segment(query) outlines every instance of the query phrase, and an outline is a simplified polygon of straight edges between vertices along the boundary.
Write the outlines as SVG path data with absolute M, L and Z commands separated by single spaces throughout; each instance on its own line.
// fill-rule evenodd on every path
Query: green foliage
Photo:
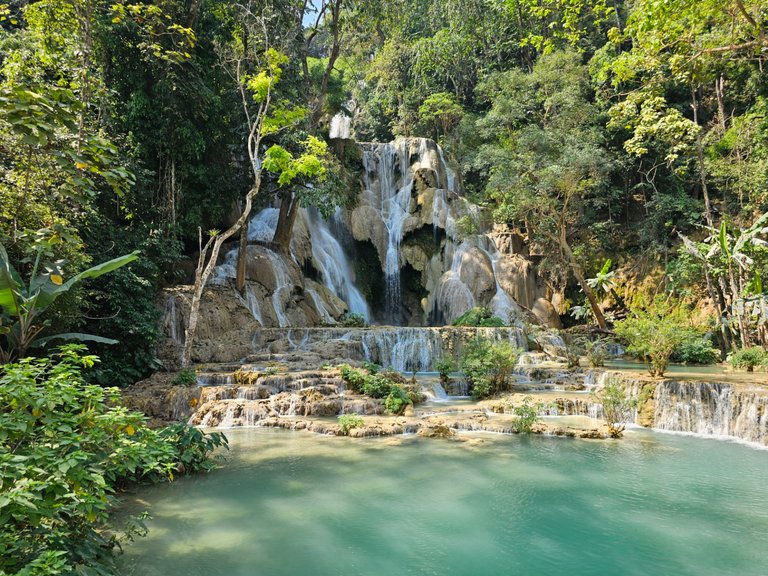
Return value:
M 192 386 L 197 384 L 197 375 L 194 369 L 187 368 L 179 371 L 172 381 L 172 384 L 178 386 Z
M 315 179 L 322 182 L 326 175 L 326 168 L 322 160 L 328 153 L 326 143 L 310 135 L 303 143 L 305 149 L 304 153 L 296 157 L 280 146 L 274 145 L 267 150 L 264 160 L 263 165 L 266 170 L 279 174 L 277 182 L 281 186 L 287 186 L 298 178 Z
M 342 377 L 349 385 L 353 391 L 379 399 L 383 399 L 385 408 L 389 412 L 393 414 L 400 414 L 408 404 L 412 404 L 416 398 L 406 388 L 408 387 L 403 376 L 394 371 L 378 372 L 366 372 L 355 369 L 345 363 L 338 367 Z
M 469 382 L 471 395 L 476 398 L 484 398 L 508 390 L 513 369 L 521 351 L 505 340 L 497 342 L 481 337 L 475 337 L 467 346 L 464 352 L 459 366 Z
M 631 317 L 615 323 L 616 334 L 628 343 L 628 352 L 636 355 L 644 360 L 651 376 L 663 376 L 673 352 L 685 342 L 693 337 L 698 337 L 696 326 L 692 326 L 688 311 L 682 304 L 671 298 L 657 297 L 653 301 L 631 308 Z
M 700 364 L 705 365 L 720 362 L 721 358 L 721 351 L 713 346 L 711 335 L 695 332 L 690 334 L 682 344 L 676 348 L 671 357 L 671 361 L 688 364 Z
M 40 339 L 42 330 L 47 327 L 50 321 L 38 319 L 56 300 L 84 279 L 100 277 L 139 258 L 136 252 L 103 263 L 76 274 L 65 281 L 60 268 L 60 263 L 46 264 L 42 259 L 49 244 L 45 242 L 37 244 L 29 282 L 25 282 L 12 264 L 4 247 L 0 243 L 0 338 L 0 359 L 6 362 L 24 355 L 36 340 L 40 344 L 56 339 L 65 339 L 90 340 L 105 343 L 115 343 L 116 341 L 88 334 L 70 333 L 50 335 Z
M 533 403 L 532 396 L 525 396 L 523 400 L 522 404 L 515 406 L 512 411 L 516 418 L 513 424 L 514 430 L 518 433 L 530 433 L 534 424 L 536 423 L 539 417 L 539 413 L 543 410 L 544 406 L 542 402 Z
M 438 92 L 427 97 L 419 108 L 419 119 L 421 123 L 428 127 L 432 127 L 432 133 L 436 136 L 436 140 L 443 136 L 447 135 L 458 123 L 461 119 L 464 113 L 462 106 L 457 102 L 454 95 L 446 92 Z
M 391 414 L 397 415 L 402 413 L 406 406 L 412 403 L 412 402 L 407 392 L 399 386 L 395 385 L 391 386 L 390 390 L 384 400 L 385 409 Z
M 490 309 L 486 307 L 474 307 L 454 320 L 452 324 L 454 326 L 485 327 L 500 327 L 505 326 L 504 320 L 493 315 Z
M 444 357 L 435 361 L 434 365 L 434 369 L 439 373 L 440 379 L 443 384 L 447 383 L 449 379 L 450 373 L 456 370 L 456 364 L 452 357 Z
M 613 378 L 608 380 L 604 386 L 594 394 L 596 401 L 600 403 L 602 407 L 605 420 L 609 428 L 611 436 L 615 438 L 620 438 L 623 434 L 625 428 L 625 424 L 638 404 L 637 399 L 628 396 L 624 387 L 619 380 Z
M 744 348 L 738 350 L 731 355 L 729 361 L 734 368 L 743 368 L 750 372 L 754 371 L 754 367 L 763 366 L 768 364 L 768 352 L 763 348 L 759 346 Z
M 365 318 L 362 314 L 351 312 L 347 312 L 341 317 L 340 322 L 341 326 L 346 327 L 359 327 L 359 328 L 367 326 Z
M 364 419 L 360 415 L 356 414 L 343 414 L 338 416 L 338 422 L 340 426 L 341 431 L 343 435 L 349 435 L 349 431 L 354 428 L 362 427 L 364 424 Z
M 596 340 L 588 340 L 585 345 L 586 353 L 589 364 L 593 367 L 603 367 L 608 357 L 608 352 L 605 343 L 601 338 Z
M 147 429 L 144 416 L 120 406 L 118 389 L 85 384 L 82 371 L 98 361 L 94 356 L 81 356 L 82 346 L 71 345 L 61 348 L 56 360 L 24 358 L 16 364 L 4 365 L 0 379 L 0 521 L 4 527 L 0 535 L 0 572 L 24 574 L 112 573 L 112 551 L 118 540 L 102 530 L 112 505 L 112 495 L 117 487 L 133 482 L 173 480 L 174 474 L 211 469 L 210 451 L 226 444 L 226 438 L 219 434 L 208 435 L 182 424 L 159 430 Z

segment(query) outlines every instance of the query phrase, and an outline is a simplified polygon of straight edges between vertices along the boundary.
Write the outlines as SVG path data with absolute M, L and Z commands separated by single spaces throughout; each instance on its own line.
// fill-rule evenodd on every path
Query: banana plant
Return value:
M 138 251 L 108 261 L 90 268 L 73 276 L 65 281 L 57 267 L 40 270 L 42 250 L 38 249 L 28 284 L 24 281 L 16 269 L 11 263 L 4 246 L 0 245 L 0 361 L 7 362 L 26 355 L 29 348 L 36 345 L 42 345 L 52 340 L 80 340 L 111 344 L 117 343 L 116 340 L 89 334 L 77 333 L 66 333 L 51 335 L 40 338 L 42 332 L 51 322 L 41 317 L 58 297 L 66 293 L 82 280 L 101 276 L 138 259 Z

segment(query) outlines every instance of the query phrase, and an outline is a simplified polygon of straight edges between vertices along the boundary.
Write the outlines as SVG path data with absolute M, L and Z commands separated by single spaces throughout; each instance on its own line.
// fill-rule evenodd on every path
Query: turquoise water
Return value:
M 123 560 L 125 573 L 138 575 L 307 576 L 489 575 L 552 576 L 674 575 L 763 576 L 768 573 L 768 452 L 731 443 L 633 430 L 622 441 L 585 441 L 558 438 L 484 435 L 464 436 L 465 441 L 426 440 L 415 437 L 358 440 L 258 429 L 228 431 L 232 445 L 227 466 L 213 473 L 141 490 L 130 496 L 127 508 L 151 512 L 150 535 L 127 546 Z

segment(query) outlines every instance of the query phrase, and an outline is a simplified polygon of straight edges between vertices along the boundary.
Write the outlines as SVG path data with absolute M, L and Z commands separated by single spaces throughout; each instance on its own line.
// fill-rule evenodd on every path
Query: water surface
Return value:
M 123 562 L 127 575 L 269 576 L 528 575 L 544 576 L 659 575 L 765 576 L 768 564 L 768 452 L 726 442 L 632 430 L 622 441 L 590 441 L 532 436 L 471 435 L 464 441 L 425 440 L 416 437 L 358 440 L 272 430 L 228 430 L 232 445 L 226 466 L 210 474 L 143 489 L 130 496 L 127 508 L 151 512 L 150 535 L 127 546 Z

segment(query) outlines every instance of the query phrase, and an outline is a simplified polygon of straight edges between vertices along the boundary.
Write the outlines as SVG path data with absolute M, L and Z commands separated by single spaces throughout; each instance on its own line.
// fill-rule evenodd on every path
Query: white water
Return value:
M 398 140 L 393 143 L 369 145 L 364 148 L 363 155 L 365 194 L 379 201 L 378 209 L 387 234 L 386 254 L 384 260 L 385 286 L 385 313 L 387 321 L 399 325 L 401 302 L 400 255 L 400 245 L 403 235 L 403 226 L 408 215 L 413 177 L 410 170 L 408 140 Z
M 276 286 L 271 298 L 272 305 L 280 327 L 287 327 L 289 323 L 286 313 L 286 307 L 293 285 L 287 266 L 281 257 L 273 251 L 267 249 L 266 253 L 272 265 Z
M 371 318 L 369 308 L 365 299 L 354 283 L 354 276 L 349 262 L 339 242 L 333 234 L 325 221 L 315 211 L 306 211 L 307 223 L 312 240 L 312 247 L 313 265 L 319 272 L 324 285 L 347 304 L 351 312 L 361 314 L 367 321 Z
M 334 139 L 351 139 L 351 123 L 352 119 L 344 113 L 340 112 L 332 117 L 329 130 L 329 138 Z
M 439 332 L 426 328 L 393 328 L 367 331 L 362 334 L 362 345 L 366 360 L 403 372 L 419 372 L 432 370 L 432 364 L 442 357 L 442 340 Z

